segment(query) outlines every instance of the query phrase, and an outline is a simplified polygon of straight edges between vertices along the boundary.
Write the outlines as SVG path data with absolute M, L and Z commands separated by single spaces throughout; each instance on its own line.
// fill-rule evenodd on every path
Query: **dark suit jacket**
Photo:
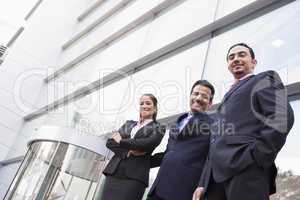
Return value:
M 149 182 L 150 160 L 151 154 L 155 148 L 159 145 L 162 139 L 165 132 L 165 127 L 156 122 L 151 122 L 138 130 L 134 137 L 135 138 L 130 138 L 130 133 L 132 129 L 136 124 L 136 121 L 128 121 L 117 131 L 121 134 L 122 138 L 119 144 L 112 139 L 108 139 L 106 145 L 109 149 L 113 151 L 115 154 L 110 161 L 106 167 L 103 172 L 107 176 L 121 176 L 127 178 L 133 179 L 143 182 L 147 187 Z M 139 150 L 147 152 L 142 156 L 133 156 L 127 157 L 128 150 Z
M 244 79 L 226 94 L 218 109 L 217 115 L 217 124 L 211 136 L 211 140 L 209 157 L 199 183 L 199 186 L 207 187 L 211 174 L 216 182 L 221 182 L 230 178 L 245 169 L 251 164 L 255 164 L 265 169 L 270 175 L 269 179 L 270 185 L 270 193 L 276 192 L 275 183 L 277 172 L 274 161 L 278 153 L 286 141 L 286 137 L 292 127 L 294 120 L 293 110 L 288 102 L 286 91 L 282 82 L 276 72 L 272 71 L 267 71 Z
M 166 200 L 191 200 L 193 192 L 197 186 L 208 152 L 209 144 L 209 129 L 212 122 L 211 118 L 206 113 L 198 113 L 190 119 L 190 120 L 180 133 L 176 125 L 171 126 L 167 148 L 164 153 L 155 154 L 152 158 L 152 167 L 160 166 L 160 168 L 157 177 L 150 190 L 148 195 L 150 195 L 154 192 L 162 198 Z M 187 117 L 187 113 L 178 118 L 177 125 L 183 118 Z

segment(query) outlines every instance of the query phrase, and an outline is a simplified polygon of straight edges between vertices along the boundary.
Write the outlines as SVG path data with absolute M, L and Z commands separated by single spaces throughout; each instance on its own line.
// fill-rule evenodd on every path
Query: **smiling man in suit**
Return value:
M 218 121 L 224 128 L 217 130 L 211 134 L 209 155 L 199 183 L 199 187 L 194 191 L 193 200 L 205 199 L 212 200 L 269 200 L 269 195 L 275 193 L 275 179 L 277 174 L 277 170 L 274 161 L 278 153 L 285 143 L 287 135 L 292 127 L 294 120 L 293 111 L 288 101 L 285 87 L 275 71 L 267 71 L 254 75 L 253 72 L 257 63 L 253 50 L 246 44 L 242 43 L 238 43 L 229 48 L 227 56 L 228 68 L 234 77 L 235 83 L 225 96 L 217 110 Z M 234 127 L 229 129 L 225 127 Z
M 156 154 L 152 157 L 152 167 L 160 166 L 158 174 L 148 194 L 148 200 L 191 200 L 193 192 L 196 187 L 208 153 L 210 126 L 213 120 L 204 112 L 211 106 L 214 94 L 214 88 L 207 80 L 198 80 L 192 87 L 190 95 L 190 111 L 180 116 L 175 124 L 170 128 L 168 144 L 165 152 Z

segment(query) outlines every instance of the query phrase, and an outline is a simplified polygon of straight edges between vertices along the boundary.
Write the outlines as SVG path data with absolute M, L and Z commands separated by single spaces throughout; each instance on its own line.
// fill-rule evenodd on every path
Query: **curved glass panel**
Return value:
M 45 199 L 49 200 L 53 199 L 60 200 L 72 200 L 93 199 L 93 197 L 97 187 L 105 161 L 105 157 L 80 147 L 65 143 L 41 141 L 32 143 L 32 144 L 5 198 L 7 200 L 24 200 Z

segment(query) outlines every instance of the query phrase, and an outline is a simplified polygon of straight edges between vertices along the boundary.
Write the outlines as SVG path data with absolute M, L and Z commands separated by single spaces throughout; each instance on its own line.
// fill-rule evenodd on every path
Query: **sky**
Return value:
M 16 32 L 19 28 L 25 24 L 24 18 L 30 10 L 38 0 L 0 0 L 0 45 L 6 45 L 6 44 Z

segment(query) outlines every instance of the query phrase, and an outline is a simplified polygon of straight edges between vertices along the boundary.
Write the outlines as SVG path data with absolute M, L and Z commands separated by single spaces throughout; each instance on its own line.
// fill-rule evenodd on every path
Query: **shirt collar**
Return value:
M 153 119 L 147 119 L 142 122 L 144 123 L 140 123 L 140 121 L 138 121 L 137 125 L 141 126 L 142 124 L 143 126 L 148 124 L 149 123 L 153 121 Z
M 189 111 L 187 117 L 192 117 L 200 115 L 206 115 L 207 114 L 206 111 L 202 111 L 193 113 L 194 112 Z
M 239 79 L 236 80 L 241 81 L 249 77 L 254 75 L 254 73 L 250 73 L 244 76 Z
M 187 117 L 188 118 L 193 117 L 195 115 L 190 111 L 189 110 Z

